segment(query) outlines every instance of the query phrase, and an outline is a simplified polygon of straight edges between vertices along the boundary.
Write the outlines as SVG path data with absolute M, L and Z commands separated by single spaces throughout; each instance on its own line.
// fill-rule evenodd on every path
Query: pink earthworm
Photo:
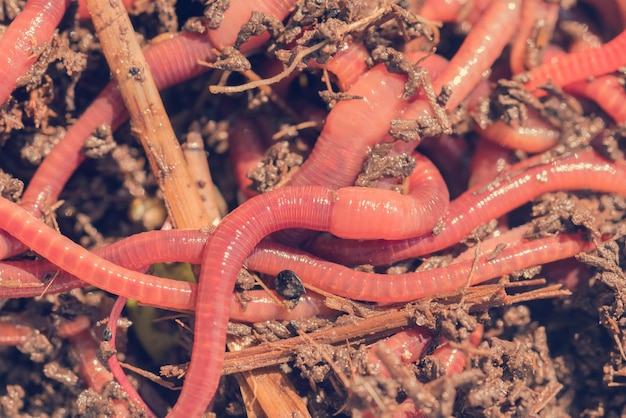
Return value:
M 549 82 L 557 86 L 563 87 L 575 82 L 584 80 L 588 78 L 605 75 L 615 71 L 626 64 L 626 59 L 623 58 L 626 50 L 626 30 L 600 48 L 581 51 L 569 54 L 556 60 L 551 61 L 533 69 L 527 73 L 530 80 L 524 85 L 529 91 L 541 94 L 539 88 Z
M 389 73 L 381 63 L 362 75 L 346 93 L 361 97 L 361 99 L 339 102 L 328 115 L 325 126 L 316 143 L 310 156 L 290 180 L 289 186 L 316 185 L 337 188 L 348 186 L 354 183 L 361 169 L 368 148 L 374 146 L 388 130 L 392 120 L 406 104 L 401 98 L 406 80 L 405 76 Z M 423 62 L 424 66 L 433 59 L 429 57 Z M 412 58 L 417 59 L 417 54 Z
M 251 189 L 252 184 L 252 180 L 248 178 L 249 171 L 256 168 L 260 165 L 266 150 L 259 129 L 251 119 L 243 117 L 239 117 L 236 123 L 232 124 L 229 129 L 229 153 L 234 169 L 236 179 L 240 193 L 246 199 L 254 196 L 259 193 Z
M 9 322 L 4 319 L 0 319 L 0 345 L 5 346 L 15 346 L 24 343 L 36 333 L 37 331 L 31 327 L 21 324 Z
M 286 269 L 296 272 L 304 282 L 322 290 L 350 298 L 383 303 L 399 303 L 434 295 L 440 292 L 451 291 L 466 284 L 476 251 L 467 250 L 467 256 L 462 255 L 456 260 L 454 265 L 437 269 L 400 275 L 387 275 L 359 272 L 344 266 L 335 264 L 277 243 L 261 242 L 251 253 L 246 264 L 252 270 L 274 275 Z M 479 257 L 487 257 L 489 250 L 501 242 L 508 240 L 515 243 L 505 250 L 506 257 L 517 261 L 506 267 L 506 259 L 496 262 L 495 268 L 481 262 L 473 276 L 477 283 L 522 268 L 529 267 L 546 259 L 550 262 L 554 256 L 561 258 L 568 257 L 589 246 L 576 237 L 553 238 L 542 241 L 521 242 L 520 238 L 525 229 L 521 227 L 486 241 Z M 119 261 L 138 255 L 143 257 L 142 262 L 171 261 L 201 262 L 201 253 L 208 236 L 199 230 L 173 230 L 145 233 L 122 240 L 117 248 L 111 248 L 106 256 Z M 190 283 L 168 280 L 168 285 L 162 287 L 151 295 L 151 304 L 165 308 L 183 310 L 192 310 L 197 286 Z M 35 291 L 31 288 L 22 289 L 16 288 L 0 289 L 2 297 L 21 297 L 41 294 L 41 286 Z M 541 253 L 546 246 L 555 246 L 564 241 L 569 247 L 557 255 Z M 173 304 L 177 292 L 193 294 L 186 305 Z M 66 281 L 75 287 L 80 286 L 82 282 L 76 278 L 68 278 L 61 273 L 56 281 Z M 50 267 L 42 264 L 41 271 L 29 270 L 36 279 L 44 272 L 50 272 Z M 155 288 L 150 276 L 140 276 L 145 283 L 134 285 Z M 157 253 L 162 250 L 167 251 L 167 257 L 148 256 L 153 251 Z M 85 251 L 75 245 L 70 251 L 81 254 Z M 263 319 L 254 314 L 252 320 L 256 321 Z M 55 282 L 49 288 L 57 291 Z M 30 264 L 22 263 L 26 270 Z M 305 309 L 319 309 L 313 307 Z
M 60 337 L 70 341 L 70 348 L 79 366 L 80 371 L 87 387 L 100 394 L 106 385 L 114 381 L 113 375 L 100 360 L 98 353 L 100 349 L 99 345 L 94 339 L 90 331 L 91 327 L 91 323 L 88 317 L 81 315 L 71 321 L 66 322 L 60 325 L 57 329 L 57 333 Z M 113 400 L 112 403 L 116 416 L 129 416 L 129 411 L 128 405 L 123 401 L 119 400 Z
M 438 95 L 444 86 L 448 88 L 451 94 L 445 104 L 445 109 L 450 110 L 455 108 L 470 95 L 473 89 L 478 86 L 487 72 L 509 42 L 513 37 L 520 21 L 520 1 L 516 0 L 492 1 L 482 15 L 472 31 L 467 35 L 460 48 L 442 72 L 433 82 L 433 88 Z M 397 119 L 418 120 L 425 118 L 432 118 L 433 114 L 431 107 L 425 100 L 416 100 L 408 105 Z
M 481 184 L 487 184 L 499 175 L 506 169 L 510 168 L 512 164 L 512 151 L 509 149 L 489 141 L 479 140 L 476 146 L 472 159 L 470 169 L 470 176 L 468 184 L 469 189 Z
M 571 83 L 565 86 L 564 89 L 567 93 L 587 98 L 595 102 L 618 124 L 626 122 L 626 95 L 622 83 L 618 77 L 613 75 L 604 75 L 588 80 L 583 80 Z M 551 48 L 546 57 L 546 62 L 557 61 L 568 54 L 556 48 Z M 578 46 L 577 50 L 581 52 L 591 49 L 590 46 L 582 47 L 587 42 L 579 41 L 574 44 Z
M 434 81 L 433 86 L 436 93 L 440 92 L 443 86 L 449 87 L 452 93 L 446 104 L 446 109 L 453 109 L 459 105 L 480 82 L 483 78 L 484 72 L 488 70 L 499 56 L 504 48 L 515 34 L 520 22 L 520 1 L 516 0 L 492 1 L 485 10 L 476 25 L 464 40 L 460 48 L 454 56 L 442 74 Z
M 471 4 L 464 0 L 448 0 L 444 1 L 436 0 L 428 0 L 426 1 L 411 1 L 409 6 L 411 11 L 431 20 L 445 22 L 456 22 L 468 20 L 471 22 L 477 20 L 484 10 L 493 0 L 473 0 Z
M 513 127 L 500 120 L 494 122 L 484 128 L 477 128 L 477 130 L 483 138 L 507 148 L 520 150 L 529 153 L 539 153 L 544 152 L 552 148 L 558 144 L 560 136 L 560 132 L 545 121 L 540 118 L 536 113 L 531 111 L 528 118 L 522 126 Z
M 117 355 L 113 354 L 106 360 L 111 374 L 126 393 L 131 401 L 137 406 L 145 410 L 147 417 L 152 418 L 156 416 L 143 400 L 143 398 L 139 395 L 123 370 L 118 360 Z M 121 315 L 123 309 L 127 302 L 127 298 L 120 296 L 115 300 L 110 312 L 107 323 L 107 328 L 110 332 L 110 349 L 115 353 L 117 352 L 116 348 L 118 321 Z
M 421 327 L 413 327 L 399 332 L 384 340 L 388 353 L 397 356 L 403 364 L 408 364 L 413 363 L 419 360 L 432 342 L 433 338 L 432 333 Z M 372 373 L 385 377 L 391 376 L 387 368 L 382 364 L 380 359 L 374 349 L 369 349 L 367 359 L 368 367 Z
M 439 361 L 448 376 L 460 373 L 465 369 L 466 363 L 466 351 L 461 348 L 453 346 L 449 341 L 445 341 L 432 352 L 432 357 Z M 481 343 L 484 329 L 482 325 L 479 325 L 470 335 L 467 341 L 469 347 L 476 348 Z
M 418 361 L 426 349 L 432 342 L 432 335 L 427 331 L 421 328 L 413 328 L 399 332 L 383 341 L 385 354 L 396 356 L 401 364 L 408 364 Z M 449 341 L 445 340 L 441 345 L 434 350 L 430 357 L 438 361 L 446 375 L 450 376 L 462 372 L 465 367 L 466 357 L 466 351 L 461 348 L 453 347 Z M 390 416 L 394 418 L 425 418 L 429 415 L 421 411 L 410 398 L 401 403 L 392 411 Z M 391 377 L 390 373 L 380 362 L 375 345 L 368 353 L 368 361 L 380 368 L 380 376 Z M 483 326 L 479 325 L 469 337 L 465 343 L 471 348 L 475 348 L 481 343 L 483 332 Z M 368 418 L 380 411 L 366 411 L 363 415 Z
M 542 61 L 540 57 L 530 57 L 529 52 L 538 52 L 533 49 L 536 48 L 540 51 L 548 45 L 538 45 L 537 42 L 541 39 L 534 39 L 539 36 L 551 38 L 552 33 L 559 15 L 560 7 L 560 3 L 549 3 L 542 0 L 526 0 L 522 1 L 521 21 L 518 32 L 511 47 L 510 58 L 511 69 L 514 75 L 530 69 L 532 62 L 540 63 Z M 534 31 L 543 31 L 534 35 Z
M 50 41 L 55 30 L 69 5 L 69 0 L 28 0 L 23 10 L 9 26 L 0 39 L 0 81 L 0 105 L 4 104 L 15 88 L 19 77 L 23 76 L 40 55 L 33 52 L 43 44 Z
M 591 151 L 583 151 L 570 157 L 546 164 L 541 162 L 541 156 L 527 160 L 512 166 L 507 176 L 491 185 L 474 187 L 463 194 L 451 203 L 449 212 L 442 220 L 443 227 L 437 235 L 429 234 L 404 240 L 388 241 L 356 241 L 347 243 L 326 235 L 318 236 L 309 248 L 311 252 L 327 259 L 356 264 L 383 264 L 431 253 L 448 247 L 458 242 L 479 226 L 503 215 L 543 193 L 560 190 L 579 190 L 588 189 L 600 192 L 626 194 L 626 190 L 620 180 L 626 173 L 626 163 L 619 161 L 612 163 L 603 159 Z
M 163 262 L 187 262 L 198 265 L 201 261 L 201 253 L 209 236 L 204 232 L 192 230 L 154 231 L 133 236 L 106 247 L 94 250 L 94 254 L 132 271 L 145 271 L 148 265 Z M 0 298 L 34 297 L 63 292 L 88 285 L 85 281 L 63 271 L 46 260 L 36 261 L 7 261 L 0 263 L 0 277 L 10 277 L 9 283 L 4 284 L 0 278 Z M 246 293 L 247 300 L 245 308 L 235 296 L 231 297 L 230 310 L 230 319 L 242 322 L 260 322 L 272 319 L 281 320 L 291 320 L 311 317 L 317 315 L 327 316 L 334 312 L 325 306 L 324 299 L 314 292 L 310 292 L 302 296 L 294 308 L 288 309 L 276 303 L 281 297 L 275 294 L 272 298 L 265 290 L 253 290 Z M 196 286 L 191 283 L 170 280 L 166 289 L 157 300 L 153 298 L 153 303 L 164 308 L 175 308 L 168 305 L 169 298 L 176 298 L 177 293 L 196 292 Z M 257 249 L 259 255 L 249 261 L 251 266 L 262 270 L 262 265 L 267 258 L 271 258 L 274 250 L 272 244 L 262 242 Z M 193 311 L 195 296 L 191 296 L 189 304 L 176 308 L 186 311 Z M 54 277 L 48 286 L 40 280 L 45 277 Z

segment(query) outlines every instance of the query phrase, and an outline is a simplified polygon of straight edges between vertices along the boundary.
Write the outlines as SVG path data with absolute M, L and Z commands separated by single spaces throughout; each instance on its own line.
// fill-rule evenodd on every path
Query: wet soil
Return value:
M 376 404 L 375 414 L 392 413 L 394 405 L 408 398 L 411 381 L 423 382 L 420 407 L 431 416 L 624 416 L 626 412 L 626 349 L 624 219 L 626 199 L 617 196 L 561 192 L 546 195 L 507 216 L 511 225 L 533 222 L 534 236 L 575 231 L 613 236 L 595 251 L 570 260 L 526 270 L 486 286 L 407 305 L 397 311 L 332 297 L 327 302 L 343 313 L 332 318 L 230 325 L 228 338 L 242 344 L 268 343 L 269 360 L 231 353 L 225 368 L 244 362 L 252 369 L 277 365 L 313 416 L 366 416 Z M 207 88 L 223 81 L 225 72 L 212 72 L 163 92 L 163 99 L 179 139 L 198 125 L 205 142 L 213 178 L 231 209 L 238 204 L 238 194 L 228 155 L 228 126 L 244 113 L 265 121 L 263 132 L 280 140 L 269 145 L 263 165 L 251 175 L 256 189 L 262 192 L 281 186 L 307 155 L 319 131 L 319 121 L 308 124 L 299 104 L 306 103 L 308 113 L 323 113 L 338 100 L 349 100 L 318 70 L 309 70 L 296 77 L 284 93 L 288 111 L 257 90 L 229 95 L 210 95 Z M 58 323 L 86 314 L 95 324 L 109 314 L 113 296 L 89 287 L 61 295 L 0 301 L 0 317 L 32 329 L 32 335 L 17 346 L 0 346 L 0 415 L 8 417 L 108 416 L 114 413 L 113 400 L 125 397 L 113 383 L 94 393 L 81 372 L 72 343 L 56 336 Z M 36 167 L 109 80 L 107 66 L 90 23 L 74 21 L 74 9 L 63 19 L 57 34 L 31 72 L 23 77 L 11 100 L 0 108 L 0 191 L 3 197 L 17 201 Z M 162 224 L 165 212 L 161 193 L 128 123 L 114 133 L 105 125 L 92 134 L 83 151 L 87 159 L 65 188 L 60 203 L 49 208 L 49 220 L 75 241 L 91 249 Z M 436 120 L 416 125 L 412 120 L 395 122 L 396 138 L 432 135 L 452 128 L 469 153 L 453 169 L 441 167 L 452 190 L 465 189 L 469 159 L 477 140 L 470 127 L 505 114 L 517 119 L 529 107 L 548 118 L 563 132 L 561 144 L 545 157 L 554 159 L 591 144 L 609 158 L 623 158 L 622 131 L 609 125 L 594 106 L 584 102 L 586 113 L 580 113 L 581 105 L 557 92 L 540 104 L 522 93 L 518 82 L 501 81 L 476 115 L 460 111 L 450 127 Z M 130 307 L 125 313 L 135 324 L 117 341 L 118 357 L 146 373 L 130 373 L 142 397 L 161 416 L 175 401 L 177 393 L 166 386 L 180 386 L 192 340 L 190 315 L 157 312 L 157 322 L 144 310 Z M 373 12 L 368 2 L 304 2 L 293 14 L 286 29 L 273 20 L 260 18 L 245 28 L 247 34 L 266 27 L 280 39 L 278 49 L 301 36 L 311 45 L 360 16 Z M 359 35 L 372 54 L 372 62 L 387 62 L 391 71 L 408 74 L 407 95 L 415 91 L 420 75 L 396 53 L 406 40 L 398 33 L 400 27 L 415 38 L 433 39 L 433 26 L 412 18 L 400 8 L 382 15 Z M 428 328 L 436 338 L 423 359 L 409 367 L 410 376 L 379 377 L 367 370 L 366 358 L 369 345 L 413 324 Z M 198 19 L 206 15 L 218 26 L 223 1 L 157 0 L 153 3 L 139 1 L 132 18 L 136 30 L 146 39 L 198 25 Z M 359 185 L 402 188 L 402 179 L 410 173 L 415 162 L 382 146 L 370 152 Z M 215 404 L 216 416 L 254 416 L 239 390 L 240 380 L 226 375 Z M 464 372 L 450 376 L 431 353 L 444 337 L 469 355 Z M 227 84 L 238 85 L 246 80 L 236 72 L 247 65 L 261 72 L 268 53 L 263 50 L 246 59 L 233 53 L 219 65 L 232 72 Z M 410 260 L 385 267 L 359 266 L 361 270 L 399 273 L 448 263 L 453 253 L 447 251 L 425 260 Z M 463 25 L 444 25 L 440 30 L 441 54 L 452 56 L 463 36 Z M 0 24 L 7 25 L 25 3 L 18 0 L 0 1 Z M 237 285 L 243 302 L 260 277 L 244 271 Z M 491 232 L 495 225 L 486 225 L 454 249 L 454 253 L 474 245 Z M 464 342 L 480 323 L 485 329 L 484 339 L 476 348 Z M 339 40 L 313 54 L 322 65 L 337 49 Z M 150 347 L 145 335 L 168 341 L 162 347 Z M 95 341 L 104 341 L 102 326 L 94 326 Z M 146 372 L 163 375 L 152 383 Z M 531 279 L 540 279 L 519 287 L 519 281 Z M 306 332 L 306 343 L 295 343 Z M 286 51 L 278 57 L 292 58 Z M 143 322 L 148 331 L 137 329 Z

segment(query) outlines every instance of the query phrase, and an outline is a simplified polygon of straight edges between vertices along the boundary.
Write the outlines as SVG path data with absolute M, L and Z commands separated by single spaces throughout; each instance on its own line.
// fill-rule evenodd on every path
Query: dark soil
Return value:
M 371 408 L 374 397 L 383 410 L 406 398 L 411 379 L 426 383 L 423 410 L 434 416 L 626 416 L 626 315 L 626 286 L 623 218 L 626 210 L 626 199 L 617 196 L 562 192 L 546 195 L 509 215 L 511 225 L 533 222 L 536 236 L 576 230 L 613 236 L 595 251 L 570 260 L 530 269 L 486 287 L 413 304 L 398 312 L 332 297 L 328 302 L 344 313 L 335 318 L 255 324 L 230 324 L 230 339 L 251 344 L 270 342 L 276 357 L 256 366 L 256 360 L 232 355 L 226 366 L 249 361 L 253 369 L 277 364 L 306 403 L 310 416 L 358 416 Z M 73 345 L 55 334 L 59 322 L 86 314 L 94 324 L 108 316 L 113 296 L 90 287 L 65 294 L 29 299 L 0 300 L 0 318 L 32 328 L 34 333 L 17 347 L 0 345 L 0 416 L 13 417 L 107 416 L 113 413 L 112 400 L 125 398 L 114 383 L 99 393 L 90 390 L 80 372 Z M 33 70 L 23 77 L 11 100 L 0 108 L 0 193 L 17 202 L 35 169 L 73 121 L 79 117 L 110 78 L 91 23 L 74 21 L 74 9 L 70 10 Z M 294 78 L 286 93 L 287 111 L 257 90 L 231 95 L 210 95 L 206 87 L 219 83 L 224 72 L 215 71 L 163 92 L 163 98 L 177 135 L 181 140 L 198 125 L 207 148 L 213 178 L 231 209 L 237 205 L 237 189 L 229 160 L 227 127 L 243 113 L 265 120 L 264 130 L 280 139 L 269 146 L 264 165 L 251 175 L 260 192 L 280 187 L 308 154 L 319 131 L 319 123 L 304 124 L 298 104 L 304 102 L 321 113 L 338 100 L 347 99 L 332 83 L 329 91 L 320 71 L 309 70 Z M 49 218 L 63 234 L 90 249 L 145 230 L 160 227 L 166 214 L 161 195 L 142 149 L 126 125 L 114 133 L 106 125 L 93 134 L 83 149 L 87 159 L 65 188 L 60 203 L 49 208 Z M 465 188 L 469 159 L 476 142 L 470 126 L 504 114 L 518 117 L 530 106 L 564 131 L 562 143 L 546 155 L 546 160 L 592 145 L 609 158 L 623 158 L 622 131 L 610 125 L 594 106 L 584 102 L 585 114 L 577 112 L 581 104 L 557 91 L 539 105 L 521 91 L 518 82 L 500 81 L 479 114 L 469 115 L 461 110 L 450 127 L 436 120 L 417 126 L 411 121 L 397 121 L 393 126 L 397 139 L 419 133 L 425 136 L 452 129 L 469 154 L 451 167 L 441 167 L 453 191 Z M 125 313 L 136 324 L 117 341 L 118 354 L 124 362 L 157 375 L 162 372 L 164 381 L 179 387 L 191 346 L 190 315 L 157 312 L 159 320 L 142 331 L 139 324 L 152 321 L 151 311 L 130 308 Z M 410 376 L 384 379 L 367 372 L 366 347 L 414 323 L 430 329 L 436 337 L 450 339 L 469 354 L 466 372 L 446 377 L 445 368 L 429 355 L 410 367 Z M 399 8 L 359 34 L 372 53 L 372 62 L 387 62 L 391 71 L 409 74 L 407 96 L 416 90 L 420 74 L 397 54 L 404 41 L 397 28 L 401 26 L 413 37 L 433 38 L 433 27 L 412 20 Z M 196 26 L 200 16 L 218 17 L 222 1 L 160 0 L 153 3 L 140 2 L 132 17 L 135 28 L 145 39 Z M 356 16 L 371 12 L 363 2 L 307 2 L 295 11 L 275 48 L 280 48 L 305 32 L 312 46 L 321 32 L 336 31 Z M 406 155 L 394 155 L 384 145 L 370 152 L 358 184 L 368 187 L 396 185 L 413 170 L 414 161 Z M 241 380 L 226 376 L 215 404 L 216 416 L 252 416 L 238 389 Z M 161 416 L 175 401 L 178 392 L 129 371 L 145 401 Z M 234 53 L 220 65 L 233 72 L 227 84 L 242 84 L 245 80 L 235 71 L 249 64 L 253 70 L 260 68 L 269 52 L 261 51 L 247 59 Z M 449 262 L 452 253 L 446 252 L 426 260 L 411 260 L 384 267 L 392 274 Z M 451 57 L 462 38 L 462 25 L 444 25 L 439 34 L 444 41 L 438 52 Z M 0 1 L 0 25 L 7 25 L 25 3 L 20 0 Z M 463 342 L 480 323 L 486 328 L 483 342 L 474 349 Z M 279 33 L 280 23 L 261 18 L 245 28 L 250 34 L 260 27 Z M 473 245 L 493 230 L 492 224 L 479 229 L 453 252 Z M 256 285 L 256 274 L 244 272 L 237 287 L 243 293 Z M 313 56 L 322 64 L 337 50 L 338 44 L 330 43 Z M 306 331 L 309 344 L 289 348 L 294 338 Z M 159 348 L 146 344 L 145 335 L 169 341 Z M 532 286 L 516 287 L 522 279 L 546 279 L 547 284 L 535 280 Z M 103 341 L 103 327 L 94 325 L 94 338 Z M 551 288 L 551 283 L 563 284 L 572 293 Z M 327 338 L 337 326 L 339 335 L 333 342 Z M 374 266 L 358 266 L 373 272 Z

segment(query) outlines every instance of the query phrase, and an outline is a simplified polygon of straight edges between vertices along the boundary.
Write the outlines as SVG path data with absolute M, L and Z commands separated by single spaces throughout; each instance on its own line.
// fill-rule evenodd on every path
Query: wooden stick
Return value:
M 127 13 L 120 0 L 87 0 L 87 6 L 112 74 L 118 85 L 131 119 L 133 133 L 138 137 L 146 152 L 152 169 L 163 192 L 168 210 L 177 228 L 196 228 L 209 225 L 209 219 L 205 211 L 197 189 L 193 183 L 180 146 L 165 112 L 159 93 L 136 36 Z

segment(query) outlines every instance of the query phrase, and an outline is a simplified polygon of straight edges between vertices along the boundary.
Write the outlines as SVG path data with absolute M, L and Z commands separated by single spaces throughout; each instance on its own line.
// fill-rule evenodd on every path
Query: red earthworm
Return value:
M 303 282 L 333 294 L 353 299 L 381 303 L 400 303 L 454 291 L 464 286 L 483 282 L 522 269 L 563 258 L 569 258 L 581 252 L 589 251 L 594 246 L 576 235 L 564 235 L 519 243 L 505 248 L 494 258 L 492 254 L 482 252 L 477 261 L 472 256 L 444 267 L 429 270 L 393 275 L 381 275 L 356 271 L 342 265 L 333 263 L 292 248 L 276 246 L 273 251 L 273 256 L 264 258 L 262 272 L 269 274 L 276 274 L 285 268 L 297 273 Z M 251 254 L 249 260 L 256 258 L 256 248 Z
M 274 275 L 285 269 L 295 271 L 304 282 L 326 291 L 350 298 L 383 303 L 404 302 L 433 295 L 440 291 L 450 291 L 464 285 L 476 254 L 470 250 L 455 260 L 455 265 L 433 270 L 391 276 L 361 272 L 314 257 L 304 252 L 275 243 L 261 242 L 250 254 L 247 264 L 250 269 Z M 118 248 L 120 258 L 111 255 L 117 251 L 112 248 L 108 256 L 121 262 L 132 254 L 144 254 L 142 262 L 175 261 L 200 262 L 202 248 L 207 236 L 203 232 L 174 230 L 146 233 L 123 240 Z M 587 245 L 574 238 L 555 238 L 525 243 L 518 241 L 525 229 L 521 227 L 503 234 L 502 240 L 516 243 L 505 250 L 508 258 L 522 257 L 509 267 L 504 266 L 505 261 L 498 261 L 497 271 L 486 265 L 475 271 L 474 276 L 478 283 L 487 280 L 497 273 L 506 274 L 517 269 L 529 267 L 535 263 L 534 253 L 541 253 L 543 246 L 556 245 L 563 240 L 570 248 L 559 255 L 540 255 L 540 257 L 566 257 L 574 254 Z M 151 303 L 166 308 L 192 310 L 191 303 L 185 306 L 174 306 L 171 301 L 175 299 L 177 292 L 195 292 L 195 285 L 183 282 L 170 281 L 169 285 L 154 294 Z M 478 256 L 487 257 L 490 249 L 500 242 L 498 237 L 484 242 L 484 248 Z M 146 256 L 170 248 L 167 258 Z M 16 297 L 16 294 L 1 294 L 5 297 Z M 150 280 L 145 280 L 147 284 L 139 286 L 151 287 Z M 190 301 L 196 299 L 191 295 Z M 73 279 L 74 284 L 79 280 Z
M 409 364 L 418 361 L 431 343 L 433 338 L 431 333 L 423 327 L 416 327 L 401 331 L 384 340 L 387 350 L 390 354 L 398 356 L 402 364 Z M 382 364 L 380 359 L 373 348 L 368 351 L 367 361 L 368 367 L 372 373 L 385 377 L 390 377 L 388 369 Z
M 170 293 L 171 298 L 166 305 L 152 303 L 155 299 L 154 294 L 160 291 L 170 291 L 170 280 L 155 277 L 142 274 L 122 268 L 93 254 L 79 246 L 43 223 L 19 206 L 3 198 L 0 202 L 0 213 L 4 214 L 0 223 L 0 228 L 6 231 L 45 258 L 49 260 L 71 274 L 104 290 L 138 300 L 143 303 L 183 310 L 193 305 L 192 294 L 189 286 L 183 290 L 179 289 Z
M 451 203 L 449 212 L 442 220 L 443 228 L 437 235 L 431 234 L 405 240 L 389 241 L 358 241 L 347 243 L 325 235 L 316 238 L 309 250 L 324 258 L 358 264 L 383 264 L 431 253 L 443 249 L 460 241 L 474 229 L 489 220 L 498 218 L 513 209 L 543 193 L 560 190 L 576 190 L 589 189 L 600 192 L 626 194 L 626 188 L 620 180 L 626 173 L 626 164 L 622 161 L 611 163 L 590 151 L 585 151 L 572 156 L 546 164 L 541 162 L 541 156 L 521 162 L 511 168 L 511 174 L 500 181 L 485 187 L 478 186 L 469 190 Z
M 529 81 L 524 86 L 530 91 L 535 91 L 550 81 L 554 85 L 563 87 L 575 82 L 584 80 L 588 78 L 604 75 L 615 71 L 626 64 L 626 60 L 623 57 L 626 46 L 626 30 L 600 48 L 587 50 L 569 54 L 563 57 L 535 68 L 528 72 Z M 536 94 L 542 94 L 538 90 Z
M 455 347 L 448 341 L 446 341 L 435 349 L 432 354 L 432 357 L 436 359 L 442 365 L 446 375 L 450 376 L 461 372 L 465 369 L 466 363 L 466 351 L 459 347 Z M 483 334 L 483 326 L 479 325 L 470 335 L 467 341 L 470 347 L 475 348 L 481 343 Z
M 107 360 L 107 364 L 112 375 L 121 387 L 126 393 L 131 401 L 137 406 L 145 410 L 147 415 L 151 418 L 156 416 L 145 403 L 128 379 L 121 366 L 118 360 L 117 355 L 113 354 Z M 107 323 L 107 328 L 110 332 L 110 337 L 109 342 L 111 351 L 115 353 L 116 349 L 117 325 L 123 309 L 127 302 L 127 298 L 120 296 L 115 301 L 111 309 Z
M 506 169 L 510 169 L 512 162 L 512 151 L 506 148 L 489 141 L 479 140 L 474 153 L 472 157 L 468 187 L 471 188 L 480 184 L 487 184 L 499 175 Z
M 73 351 L 78 360 L 83 377 L 87 383 L 87 386 L 100 393 L 104 386 L 113 380 L 113 376 L 100 362 L 97 355 L 98 346 L 90 333 L 91 323 L 88 317 L 79 315 L 76 319 L 60 324 L 57 330 L 59 337 L 71 340 Z
M 19 77 L 23 76 L 39 56 L 33 52 L 36 48 L 49 41 L 69 5 L 69 0 L 28 0 L 23 10 L 11 23 L 0 39 L 0 79 L 0 105 L 4 104 L 15 88 Z
M 388 73 L 381 63 L 362 76 L 346 93 L 362 97 L 362 99 L 339 102 L 328 115 L 324 128 L 310 156 L 291 179 L 289 185 L 293 186 L 308 185 L 320 185 L 336 188 L 352 185 L 361 169 L 368 148 L 376 144 L 389 128 L 390 121 L 406 104 L 400 99 L 406 80 L 405 76 Z
M 587 98 L 595 102 L 618 124 L 626 121 L 626 95 L 622 83 L 618 77 L 613 75 L 606 75 L 587 80 L 577 81 L 564 86 L 564 90 L 568 93 Z M 551 48 L 546 57 L 546 62 L 552 62 L 566 56 L 566 53 L 556 48 Z M 585 42 L 575 42 L 579 46 L 578 51 L 590 50 L 590 46 L 582 47 Z
M 452 109 L 459 105 L 479 83 L 483 78 L 484 74 L 500 55 L 506 45 L 516 32 L 520 21 L 520 0 L 507 0 L 505 1 L 494 1 L 490 3 L 471 32 L 467 35 L 460 48 L 451 60 L 447 68 L 433 84 L 436 92 L 440 91 L 442 86 L 448 86 L 452 93 L 446 104 L 446 109 Z
M 265 153 L 265 148 L 258 128 L 250 119 L 243 117 L 239 117 L 236 123 L 231 124 L 229 128 L 229 154 L 234 168 L 235 176 L 238 185 L 238 189 L 245 199 L 249 198 L 258 194 L 255 190 L 251 189 L 252 184 L 252 180 L 248 178 L 248 172 L 253 169 L 258 167 L 262 160 Z
M 529 225 L 524 225 L 508 230 L 496 230 L 488 239 L 481 241 L 479 246 L 470 247 L 455 258 L 455 262 L 469 259 L 473 259 L 478 255 L 485 255 L 494 251 L 497 251 L 499 247 L 506 246 L 514 246 L 522 242 L 524 237 L 530 230 Z
M 440 92 L 444 86 L 449 87 L 451 94 L 445 105 L 445 109 L 449 110 L 457 107 L 483 79 L 485 72 L 489 70 L 516 31 L 520 20 L 520 0 L 507 0 L 491 2 L 473 29 L 469 33 L 463 42 L 460 48 L 440 75 L 433 82 L 433 87 L 436 93 Z M 432 118 L 432 111 L 429 104 L 422 100 L 416 100 L 405 108 L 400 118 L 410 120 L 418 120 L 425 117 Z
M 522 2 L 521 21 L 518 32 L 511 46 L 510 59 L 511 69 L 514 75 L 530 69 L 533 63 L 539 64 L 542 60 L 538 55 L 545 46 L 545 40 L 551 37 L 560 9 L 559 3 L 549 3 L 542 0 L 526 0 Z M 535 54 L 533 57 L 529 56 L 529 52 Z
M 445 22 L 456 22 L 468 20 L 473 21 L 477 19 L 484 10 L 493 0 L 473 0 L 471 3 L 464 0 L 448 0 L 444 1 L 436 0 L 429 0 L 424 2 L 420 1 L 411 1 L 410 4 L 411 11 L 431 20 Z
M 387 355 L 397 356 L 401 364 L 413 363 L 418 360 L 426 348 L 432 341 L 432 337 L 429 332 L 420 328 L 416 328 L 399 332 L 383 342 L 385 346 L 384 350 Z M 435 359 L 443 368 L 445 374 L 449 376 L 462 372 L 465 366 L 466 351 L 460 348 L 453 347 L 449 341 L 445 341 L 429 356 Z M 397 406 L 391 413 L 392 418 L 426 418 L 428 415 L 421 411 L 410 398 Z M 479 325 L 472 333 L 467 340 L 468 345 L 473 348 L 477 347 L 482 340 L 483 326 Z M 371 362 L 380 363 L 374 346 L 367 355 Z M 386 368 L 381 367 L 381 376 L 391 377 Z M 369 418 L 377 411 L 366 411 L 363 415 Z
M 20 324 L 10 323 L 4 320 L 0 320 L 0 345 L 7 346 L 13 346 L 21 344 L 27 341 L 37 331 L 30 327 Z
M 544 152 L 552 148 L 558 144 L 560 136 L 560 132 L 552 127 L 550 124 L 543 120 L 534 112 L 529 112 L 529 116 L 523 126 L 513 127 L 500 120 L 494 122 L 484 128 L 477 128 L 477 130 L 483 138 L 510 149 L 516 149 L 531 153 L 539 153 Z
M 97 393 L 101 393 L 105 386 L 114 381 L 113 375 L 101 362 L 98 355 L 99 346 L 90 333 L 91 323 L 88 317 L 79 315 L 76 319 L 59 325 L 57 332 L 60 337 L 70 341 L 70 348 L 77 362 L 82 376 L 88 388 L 92 389 Z M 120 400 L 113 400 L 112 404 L 115 411 L 115 416 L 128 416 L 129 412 L 128 405 Z
M 366 48 L 360 44 L 351 44 L 341 50 L 329 60 L 325 68 L 332 73 L 337 79 L 339 88 L 343 91 L 348 90 L 368 69 L 366 62 L 370 55 Z

